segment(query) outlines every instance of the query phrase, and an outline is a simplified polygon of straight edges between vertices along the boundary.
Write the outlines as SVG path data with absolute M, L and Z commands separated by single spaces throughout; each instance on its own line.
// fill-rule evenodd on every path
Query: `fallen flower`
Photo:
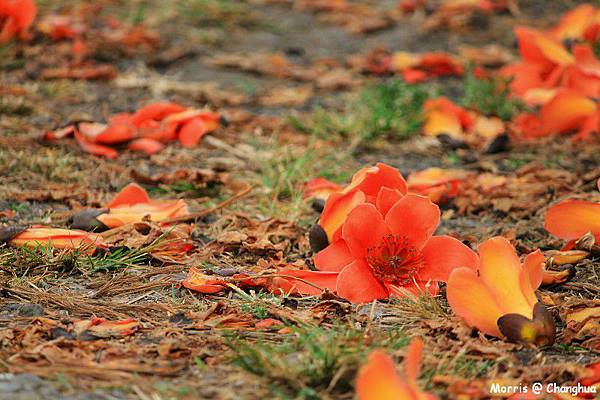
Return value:
M 414 172 L 408 175 L 407 180 L 408 188 L 409 192 L 429 197 L 431 201 L 437 204 L 442 204 L 446 202 L 457 195 L 463 182 L 473 175 L 467 171 L 458 169 L 444 169 L 433 167 L 423 170 Z
M 220 125 L 221 118 L 219 114 L 205 110 L 188 109 L 178 104 L 169 102 L 156 102 L 143 107 L 134 113 L 119 113 L 110 117 L 107 124 L 88 122 L 80 122 L 57 130 L 44 133 L 43 139 L 50 141 L 73 135 L 82 149 L 89 153 L 110 158 L 115 158 L 119 155 L 118 151 L 111 146 L 126 144 L 129 150 L 142 152 L 151 155 L 161 151 L 168 142 L 179 141 L 182 146 L 188 148 L 197 146 L 203 136 L 217 129 Z
M 386 192 L 392 195 L 397 192 L 402 195 L 407 194 L 407 184 L 398 170 L 383 163 L 379 163 L 375 166 L 361 168 L 352 178 L 351 183 L 339 192 L 330 194 L 318 223 L 311 229 L 310 236 L 311 246 L 314 252 L 321 250 L 334 241 L 341 237 L 341 228 L 349 212 L 357 205 L 364 202 L 375 204 L 382 188 L 388 188 Z M 384 195 L 380 200 L 384 202 Z
M 424 110 L 426 118 L 423 128 L 424 135 L 433 136 L 446 135 L 456 140 L 464 141 L 465 131 L 469 129 L 473 124 L 473 118 L 466 110 L 456 105 L 446 97 L 439 97 L 439 98 L 427 100 L 424 106 Z
M 140 222 L 144 220 L 149 220 L 155 222 L 160 222 L 167 219 L 182 216 L 189 215 L 189 211 L 187 205 L 184 200 L 151 200 L 146 192 L 142 187 L 135 183 L 130 183 L 121 190 L 110 203 L 108 203 L 104 209 L 90 210 L 85 210 L 77 213 L 72 216 L 70 222 L 71 226 L 80 229 L 101 231 L 110 228 L 115 228 L 126 224 Z
M 590 231 L 594 235 L 596 242 L 600 242 L 600 203 L 580 200 L 566 200 L 550 207 L 546 213 L 544 226 L 547 231 L 562 239 L 570 241 L 578 239 Z
M 195 267 L 191 267 L 185 280 L 180 283 L 186 288 L 205 294 L 216 294 L 225 290 L 227 286 L 227 282 L 222 279 L 216 279 L 204 273 Z
M 434 400 L 438 397 L 422 391 L 418 385 L 418 379 L 420 372 L 420 361 L 423 348 L 423 342 L 419 339 L 413 339 L 407 350 L 404 363 L 404 373 L 399 374 L 396 370 L 393 360 L 381 350 L 375 350 L 369 356 L 366 364 L 362 366 L 357 375 L 356 388 L 356 393 L 359 400 Z
M 86 320 L 73 321 L 73 331 L 77 337 L 108 338 L 129 336 L 139 329 L 140 323 L 134 319 L 128 319 L 117 321 L 109 321 L 103 318 L 93 318 Z
M 483 242 L 478 249 L 480 261 L 478 269 L 458 268 L 451 272 L 448 280 L 447 297 L 452 310 L 469 325 L 477 328 L 483 333 L 512 341 L 541 345 L 553 344 L 555 335 L 555 328 L 553 319 L 543 304 L 537 300 L 534 291 L 541 285 L 544 257 L 539 250 L 528 255 L 522 265 L 513 247 L 505 238 L 496 237 Z
M 99 247 L 105 247 L 100 236 L 95 234 L 79 230 L 55 228 L 37 225 L 30 227 L 8 227 L 0 229 L 0 241 L 14 246 L 21 247 L 35 248 L 40 246 L 44 247 L 48 246 L 54 249 L 82 249 L 87 253 L 91 254 Z
M 28 38 L 28 28 L 33 22 L 37 13 L 37 7 L 34 0 L 0 0 L 0 44 L 5 43 L 16 37 L 24 40 Z

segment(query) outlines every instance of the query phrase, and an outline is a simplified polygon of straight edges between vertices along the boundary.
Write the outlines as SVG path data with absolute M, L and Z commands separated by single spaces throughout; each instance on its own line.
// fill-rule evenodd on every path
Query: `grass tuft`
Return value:
M 409 340 L 400 330 L 394 330 L 380 333 L 376 336 L 371 336 L 349 323 L 334 326 L 328 329 L 321 327 L 309 326 L 293 327 L 293 333 L 277 343 L 265 342 L 251 343 L 233 339 L 229 344 L 236 354 L 234 361 L 240 367 L 246 371 L 266 379 L 271 385 L 272 392 L 280 398 L 309 399 L 318 399 L 325 398 L 332 394 L 351 393 L 356 372 L 369 353 L 376 348 L 386 348 L 390 350 L 397 350 L 407 345 Z

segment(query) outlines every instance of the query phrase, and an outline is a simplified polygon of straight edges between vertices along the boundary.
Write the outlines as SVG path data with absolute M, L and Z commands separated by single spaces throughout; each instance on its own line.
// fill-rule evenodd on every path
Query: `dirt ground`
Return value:
M 450 148 L 416 134 L 405 140 L 386 136 L 360 141 L 351 127 L 331 128 L 331 117 L 350 118 L 365 88 L 392 82 L 394 77 L 362 74 L 347 67 L 347 59 L 376 49 L 457 52 L 460 45 L 499 44 L 516 53 L 512 28 L 516 25 L 547 27 L 580 1 L 519 1 L 520 12 L 474 16 L 465 30 L 422 30 L 427 13 L 401 17 L 396 14 L 396 1 L 361 1 L 374 13 L 358 22 L 384 14 L 385 27 L 361 34 L 332 20 L 328 13 L 294 7 L 290 1 L 181 0 L 173 1 L 105 1 L 92 23 L 98 25 L 109 15 L 127 23 L 139 22 L 161 36 L 156 49 L 97 46 L 93 62 L 113 64 L 119 72 L 114 80 L 41 79 L 41 70 L 68 62 L 69 49 L 37 35 L 29 43 L 0 46 L 0 209 L 14 212 L 0 217 L 0 225 L 65 223 L 70 209 L 101 206 L 126 184 L 140 177 L 159 177 L 145 186 L 154 198 L 185 198 L 193 211 L 201 211 L 224 201 L 250 183 L 251 193 L 195 221 L 193 238 L 198 249 L 186 258 L 168 261 L 145 257 L 99 265 L 89 260 L 53 254 L 26 253 L 0 246 L 0 399 L 11 399 L 352 399 L 356 371 L 372 348 L 382 348 L 399 358 L 410 337 L 421 336 L 425 342 L 421 385 L 442 398 L 453 399 L 465 385 L 480 389 L 492 381 L 573 383 L 581 367 L 599 357 L 597 351 L 559 336 L 555 345 L 538 349 L 504 342 L 472 332 L 452 315 L 444 299 L 392 300 L 358 307 L 328 294 L 321 297 L 277 296 L 253 290 L 232 289 L 217 295 L 196 294 L 180 285 L 191 265 L 226 277 L 267 264 L 311 263 L 307 231 L 319 216 L 299 190 L 304 182 L 321 175 L 343 185 L 360 166 L 384 161 L 406 173 L 433 166 L 495 173 L 529 182 L 490 200 L 470 191 L 461 198 L 467 210 L 460 210 L 458 200 L 444 205 L 439 233 L 450 234 L 472 244 L 499 233 L 515 240 L 520 254 L 535 249 L 559 249 L 562 243 L 542 229 L 546 206 L 574 194 L 585 199 L 598 199 L 594 181 L 600 175 L 598 142 L 575 144 L 561 136 L 529 143 L 514 142 L 496 155 L 479 150 Z M 135 110 L 153 100 L 170 100 L 192 107 L 210 106 L 230 122 L 190 150 L 173 143 L 152 157 L 126 151 L 111 161 L 83 153 L 71 139 L 49 143 L 38 140 L 41 134 L 76 120 L 105 121 L 110 114 Z M 562 328 L 560 314 L 570 304 L 600 302 L 599 261 L 592 259 L 579 264 L 573 280 L 540 292 Z M 72 321 L 96 317 L 114 320 L 132 318 L 140 322 L 134 336 L 74 338 L 67 327 Z M 433 78 L 422 87 L 458 99 L 464 91 L 463 77 Z M 284 54 L 293 64 L 292 73 L 269 72 L 271 53 Z M 39 1 L 41 15 L 70 10 L 80 2 Z M 206 171 L 202 178 L 180 182 L 165 180 L 164 176 L 181 169 Z M 231 237 L 236 232 L 269 242 L 253 246 Z M 261 327 L 258 321 L 273 318 L 291 329 L 281 332 L 281 325 Z M 334 83 L 317 80 L 326 71 L 334 71 Z

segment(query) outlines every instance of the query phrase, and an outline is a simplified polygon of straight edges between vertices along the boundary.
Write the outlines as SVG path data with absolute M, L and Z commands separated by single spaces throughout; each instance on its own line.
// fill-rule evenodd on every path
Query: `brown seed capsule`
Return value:
M 498 319 L 497 324 L 501 332 L 509 341 L 514 342 L 530 344 L 540 346 L 553 345 L 555 338 L 555 326 L 553 318 L 543 303 L 538 302 L 534 307 L 533 312 L 533 319 L 526 318 L 522 315 L 514 313 L 504 315 Z
M 11 240 L 16 236 L 24 231 L 28 228 L 28 226 L 22 225 L 18 225 L 14 226 L 9 226 L 2 228 L 0 228 L 0 243 L 7 243 Z
M 323 229 L 319 224 L 315 224 L 309 231 L 309 242 L 313 253 L 317 253 L 327 247 L 329 244 L 328 238 L 326 233 Z
M 69 218 L 68 224 L 71 228 L 94 232 L 101 232 L 107 230 L 109 228 L 97 219 L 98 216 L 106 213 L 110 210 L 106 209 L 90 209 L 81 211 L 74 214 Z

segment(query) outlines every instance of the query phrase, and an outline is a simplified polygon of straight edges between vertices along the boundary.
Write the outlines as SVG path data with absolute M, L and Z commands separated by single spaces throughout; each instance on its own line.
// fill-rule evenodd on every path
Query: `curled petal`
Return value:
M 279 291 L 287 294 L 294 293 L 298 293 L 306 295 L 319 295 L 326 289 L 334 293 L 337 285 L 338 272 L 301 270 L 279 270 L 278 274 L 286 276 L 279 278 L 275 278 L 269 289 L 273 292 Z
M 587 97 L 574 91 L 565 90 L 558 93 L 554 98 L 544 105 L 540 111 L 540 120 L 546 134 L 559 133 L 563 133 L 580 128 L 588 117 L 592 116 L 597 111 L 596 103 Z
M 191 290 L 206 294 L 214 294 L 222 292 L 226 287 L 227 285 L 225 281 L 220 279 L 216 279 L 203 273 L 195 267 L 191 267 L 186 278 L 182 283 L 183 286 Z
M 159 121 L 165 118 L 167 115 L 180 112 L 185 111 L 185 107 L 175 103 L 169 102 L 157 102 L 145 106 L 137 111 L 132 117 L 131 121 L 134 125 L 139 127 L 143 122 L 150 120 L 155 120 Z
M 186 123 L 181 129 L 179 133 L 179 140 L 182 146 L 188 148 L 196 147 L 200 140 L 208 131 L 206 124 L 201 119 L 197 118 Z
M 164 144 L 156 140 L 147 138 L 140 138 L 131 141 L 127 146 L 128 150 L 143 152 L 149 155 L 155 154 L 163 150 L 165 146 Z
M 407 185 L 401 174 L 397 169 L 383 163 L 377 163 L 375 167 L 366 167 L 357 172 L 353 177 L 350 185 L 344 189 L 344 193 L 348 193 L 356 191 L 361 191 L 369 198 L 375 199 L 382 187 L 392 188 L 397 190 L 402 194 L 407 194 Z
M 75 129 L 74 135 L 76 140 L 79 145 L 85 152 L 96 155 L 103 156 L 108 158 L 113 159 L 118 157 L 118 152 L 111 148 L 106 146 L 93 143 L 89 141 L 81 134 Z

